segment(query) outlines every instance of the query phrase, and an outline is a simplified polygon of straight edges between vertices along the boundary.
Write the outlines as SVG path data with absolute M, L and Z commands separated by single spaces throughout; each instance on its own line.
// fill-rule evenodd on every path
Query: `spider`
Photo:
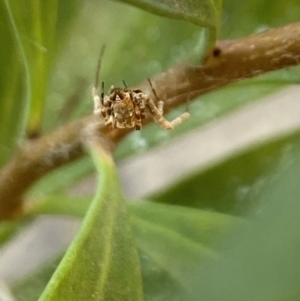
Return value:
M 153 119 L 161 128 L 169 130 L 174 128 L 189 118 L 190 114 L 186 112 L 182 114 L 178 117 L 171 121 L 166 120 L 163 115 L 164 102 L 158 97 L 150 79 L 148 79 L 151 89 L 158 103 L 156 107 L 154 100 L 147 94 L 138 89 L 130 90 L 124 80 L 123 83 L 125 88 L 117 88 L 112 86 L 108 94 L 109 95 L 104 95 L 104 82 L 102 82 L 101 89 L 101 93 L 99 96 L 98 85 L 102 56 L 105 48 L 102 48 L 96 74 L 95 86 L 93 87 L 94 113 L 102 115 L 104 119 L 105 125 L 110 126 L 113 128 L 133 128 L 136 130 L 142 130 L 142 121 L 145 117 L 146 110 L 151 115 Z

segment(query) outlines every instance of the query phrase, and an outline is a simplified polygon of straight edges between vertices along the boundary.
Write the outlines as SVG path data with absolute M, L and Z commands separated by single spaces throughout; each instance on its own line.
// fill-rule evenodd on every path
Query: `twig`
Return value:
M 241 39 L 229 41 L 220 41 L 201 65 L 192 65 L 186 62 L 173 67 L 167 71 L 151 79 L 156 90 L 162 99 L 166 100 L 165 111 L 169 111 L 181 104 L 203 94 L 239 80 L 256 76 L 271 71 L 297 65 L 300 63 L 300 22 L 270 30 Z M 109 130 L 97 121 L 94 116 L 88 116 L 76 122 L 65 125 L 51 133 L 37 139 L 23 142 L 11 160 L 0 172 L 0 220 L 14 217 L 22 212 L 22 199 L 25 192 L 32 184 L 50 171 L 84 156 L 83 129 L 94 123 L 99 128 L 99 132 L 116 144 L 130 131 L 121 129 Z M 152 92 L 146 80 L 137 87 L 151 95 Z M 145 123 L 151 122 L 148 118 Z
M 160 98 L 167 100 L 166 106 L 169 110 L 184 102 L 189 98 L 192 99 L 198 96 L 242 79 L 258 76 L 267 72 L 293 66 L 300 64 L 300 21 L 286 26 L 272 29 L 240 39 L 227 41 L 218 41 L 215 47 L 211 52 L 202 65 L 197 65 L 193 66 L 187 62 L 182 63 L 151 79 Z M 151 90 L 146 80 L 138 87 L 150 94 Z

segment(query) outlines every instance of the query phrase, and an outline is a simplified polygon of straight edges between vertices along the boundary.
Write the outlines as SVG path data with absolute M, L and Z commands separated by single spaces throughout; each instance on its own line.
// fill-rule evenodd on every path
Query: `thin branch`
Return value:
M 279 28 L 273 29 L 241 39 L 229 41 L 220 41 L 201 65 L 192 65 L 186 62 L 173 67 L 161 74 L 156 76 L 151 79 L 157 93 L 162 99 L 167 100 L 165 104 L 165 112 L 169 111 L 181 104 L 203 94 L 239 80 L 256 76 L 270 71 L 300 65 L 300 23 L 295 23 Z M 130 130 L 117 129 L 109 130 L 94 116 L 87 116 L 81 120 L 65 125 L 51 133 L 37 139 L 23 142 L 11 160 L 0 172 L 0 219 L 12 218 L 22 212 L 22 199 L 25 192 L 31 185 L 47 173 L 84 155 L 84 132 L 91 126 L 98 127 L 99 132 L 114 143 L 118 143 Z M 150 95 L 152 92 L 147 79 L 137 87 Z M 148 118 L 145 123 L 151 122 Z
M 236 40 L 224 41 L 218 41 L 215 47 L 202 65 L 192 65 L 187 62 L 182 63 L 151 79 L 157 93 L 162 99 L 167 100 L 166 106 L 169 110 L 188 99 L 192 99 L 198 96 L 242 79 L 254 77 L 268 72 L 293 66 L 300 64 L 300 21 L 283 27 L 271 29 L 267 31 Z M 151 95 L 151 90 L 146 80 L 138 87 Z

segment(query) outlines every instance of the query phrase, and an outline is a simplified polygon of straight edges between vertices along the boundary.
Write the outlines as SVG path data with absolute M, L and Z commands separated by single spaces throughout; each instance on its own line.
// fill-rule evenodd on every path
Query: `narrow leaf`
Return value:
M 4 1 L 0 1 L 0 18 L 1 22 L 0 31 L 1 42 L 0 47 L 0 64 L 1 68 L 0 79 L 0 166 L 2 166 L 13 153 L 20 131 L 21 126 L 24 115 L 24 77 L 22 65 L 20 64 L 18 47 L 15 42 L 13 31 L 11 27 L 11 22 Z
M 51 66 L 57 50 L 57 46 L 60 42 L 57 38 L 59 37 L 74 14 L 74 10 L 79 2 L 78 0 L 74 1 L 69 5 L 65 5 L 56 0 L 50 1 L 26 1 L 22 0 L 17 2 L 9 0 L 5 0 L 6 7 L 11 23 L 11 32 L 13 32 L 18 43 L 26 73 L 26 90 L 27 94 L 26 119 L 27 135 L 32 136 L 39 135 L 41 129 L 45 98 Z
M 217 243 L 220 239 L 224 239 L 232 229 L 244 223 L 242 219 L 232 216 L 209 211 L 141 201 L 129 202 L 133 228 L 139 250 L 143 278 L 145 298 L 149 300 L 162 298 L 162 300 L 173 300 L 177 295 L 179 291 L 183 292 L 186 291 L 184 283 L 182 280 L 185 274 L 189 272 L 193 267 L 195 262 L 204 261 L 208 258 L 215 258 L 219 256 L 219 247 Z M 40 199 L 36 204 L 36 209 L 32 210 L 32 214 L 65 214 L 79 216 L 84 216 L 88 203 L 84 198 L 61 196 L 54 196 Z
M 124 199 L 120 190 L 119 181 L 111 158 L 99 147 L 94 145 L 92 148 L 92 153 L 98 170 L 101 175 L 98 192 L 89 209 L 83 222 L 82 227 L 78 235 L 68 250 L 66 255 L 55 273 L 46 289 L 39 300 L 42 301 L 55 300 L 55 301 L 64 300 L 143 300 L 141 275 L 137 250 L 134 242 L 127 210 Z
M 244 222 L 243 219 L 233 216 L 207 210 L 194 209 L 178 206 L 161 204 L 142 201 L 129 204 L 132 215 L 133 222 L 136 233 L 139 233 L 141 223 L 145 224 L 147 228 L 156 231 L 157 228 L 164 229 L 177 233 L 182 237 L 207 248 L 216 249 L 216 238 L 221 235 L 227 233 L 232 227 Z M 147 239 L 147 235 L 143 236 L 138 236 L 137 234 L 138 239 Z
M 175 19 L 188 21 L 201 27 L 208 29 L 208 31 L 202 31 L 202 38 L 198 46 L 196 47 L 194 55 L 198 54 L 197 60 L 201 57 L 213 47 L 218 36 L 221 18 L 222 4 L 222 0 L 203 0 L 199 1 L 191 0 L 118 0 L 120 1 L 128 3 L 138 7 L 155 14 Z
M 173 18 L 186 20 L 195 24 L 215 30 L 219 26 L 219 22 L 221 14 L 221 10 L 222 0 L 204 0 L 200 1 L 190 0 L 129 0 L 123 0 L 123 1 L 154 13 L 164 16 Z

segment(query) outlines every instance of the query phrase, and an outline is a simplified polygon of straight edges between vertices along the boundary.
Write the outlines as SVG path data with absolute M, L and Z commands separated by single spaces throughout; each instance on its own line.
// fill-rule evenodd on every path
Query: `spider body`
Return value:
M 185 112 L 170 122 L 163 117 L 163 110 L 164 102 L 158 98 L 158 97 L 149 78 L 148 80 L 153 94 L 158 102 L 157 106 L 151 97 L 147 94 L 138 89 L 130 90 L 124 81 L 124 88 L 116 88 L 112 86 L 108 94 L 109 95 L 104 95 L 104 82 L 102 82 L 101 94 L 99 96 L 98 85 L 98 80 L 101 61 L 100 57 L 96 77 L 96 81 L 93 89 L 94 109 L 94 113 L 102 115 L 104 119 L 105 125 L 114 128 L 133 128 L 136 130 L 142 129 L 142 121 L 145 117 L 146 110 L 161 127 L 165 129 L 172 129 L 189 118 L 189 113 Z M 101 56 L 104 54 L 102 49 Z
M 139 131 L 142 127 L 141 121 L 145 118 L 145 107 L 144 103 L 139 96 L 140 90 L 131 90 L 127 88 L 119 88 L 111 87 L 108 95 L 101 97 L 100 111 L 104 119 L 106 125 L 115 128 L 134 128 Z

